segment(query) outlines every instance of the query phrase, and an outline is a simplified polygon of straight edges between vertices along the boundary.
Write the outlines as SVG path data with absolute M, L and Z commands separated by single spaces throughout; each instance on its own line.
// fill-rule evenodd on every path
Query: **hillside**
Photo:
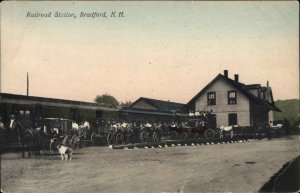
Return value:
M 289 99 L 287 100 L 277 100 L 275 103 L 275 105 L 283 112 L 274 112 L 274 120 L 284 120 L 284 119 L 288 120 L 290 127 L 289 129 L 296 131 L 298 129 L 299 131 L 299 122 L 300 124 L 299 117 L 299 99 Z

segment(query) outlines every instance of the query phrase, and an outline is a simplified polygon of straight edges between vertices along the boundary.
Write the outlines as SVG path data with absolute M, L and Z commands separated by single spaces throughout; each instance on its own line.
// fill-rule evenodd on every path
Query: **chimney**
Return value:
M 224 75 L 227 79 L 228 77 L 228 70 L 224 70 Z
M 238 74 L 234 74 L 234 78 L 235 82 L 239 82 L 239 75 Z
M 267 81 L 267 87 L 269 87 L 269 81 Z

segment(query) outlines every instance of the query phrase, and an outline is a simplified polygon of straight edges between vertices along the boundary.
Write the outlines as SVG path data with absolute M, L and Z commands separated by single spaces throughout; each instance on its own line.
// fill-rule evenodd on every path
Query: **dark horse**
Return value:
M 11 134 L 12 134 L 10 138 L 10 143 L 21 143 L 22 156 L 24 159 L 25 155 L 25 151 L 29 152 L 28 153 L 28 156 L 31 157 L 31 150 L 33 149 L 34 143 L 34 139 L 32 131 L 29 129 L 24 128 L 20 121 L 17 120 L 12 116 L 10 120 L 9 128 L 11 129 Z

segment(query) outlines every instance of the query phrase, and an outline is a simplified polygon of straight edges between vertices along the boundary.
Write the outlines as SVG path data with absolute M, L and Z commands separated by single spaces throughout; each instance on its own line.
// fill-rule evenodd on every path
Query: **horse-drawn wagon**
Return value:
M 141 125 L 140 136 L 140 141 L 143 143 L 151 142 L 158 143 L 161 141 L 162 135 L 163 134 L 162 129 L 162 125 L 159 123 L 152 123 L 152 124 L 147 122 L 147 123 Z
M 158 143 L 161 141 L 162 133 L 161 125 L 156 123 L 142 122 L 131 122 L 127 123 L 127 122 L 122 121 L 120 122 L 113 122 L 109 125 L 106 127 L 110 129 L 109 130 L 107 136 L 107 144 L 110 145 L 119 145 L 131 143 L 146 143 L 151 142 Z
M 212 114 L 204 112 L 198 112 L 194 113 L 190 113 L 189 115 L 189 119 L 180 123 L 173 122 L 169 127 L 171 131 L 171 139 L 180 139 L 184 140 L 189 138 L 192 139 L 205 138 L 209 139 L 214 137 L 215 133 L 210 122 L 210 116 L 214 116 Z
M 8 133 L 6 137 L 8 142 L 7 143 L 8 148 L 16 146 L 17 147 L 21 147 L 23 156 L 24 154 L 24 150 L 28 151 L 28 154 L 31 155 L 31 151 L 35 152 L 35 154 L 40 154 L 41 150 L 45 155 L 48 151 L 51 152 L 59 144 L 63 144 L 69 146 L 73 148 L 79 147 L 81 139 L 84 135 L 84 131 L 87 129 L 86 125 L 74 129 L 74 121 L 69 119 L 59 118 L 42 118 L 40 117 L 29 123 L 30 119 L 23 119 L 16 117 L 13 114 L 10 119 L 8 128 L 6 133 Z
M 43 132 L 47 134 L 49 136 L 50 140 L 50 150 L 51 150 L 56 146 L 59 144 L 62 144 L 75 148 L 79 147 L 80 143 L 80 137 L 78 134 L 78 127 L 77 130 L 73 127 L 75 122 L 74 121 L 70 119 L 58 118 L 43 118 L 42 123 L 43 121 Z

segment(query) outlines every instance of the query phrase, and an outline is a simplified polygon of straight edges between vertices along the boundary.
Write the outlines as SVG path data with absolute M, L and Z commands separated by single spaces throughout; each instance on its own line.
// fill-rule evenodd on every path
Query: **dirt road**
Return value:
M 19 154 L 4 154 L 1 158 L 1 178 L 2 190 L 5 192 L 29 192 L 48 193 L 57 192 L 61 193 L 72 192 L 83 192 L 87 193 L 102 192 L 122 193 L 129 192 L 143 193 L 144 192 L 257 192 L 270 178 L 275 173 L 288 161 L 298 156 L 300 151 L 300 146 L 298 136 L 291 140 L 286 140 L 278 139 L 269 141 L 267 140 L 259 140 L 243 143 L 207 145 L 201 146 L 177 147 L 154 149 L 112 150 L 105 147 L 92 147 L 76 150 L 72 161 L 65 162 L 60 160 L 59 155 L 51 156 L 41 156 L 28 159 L 21 159 Z

